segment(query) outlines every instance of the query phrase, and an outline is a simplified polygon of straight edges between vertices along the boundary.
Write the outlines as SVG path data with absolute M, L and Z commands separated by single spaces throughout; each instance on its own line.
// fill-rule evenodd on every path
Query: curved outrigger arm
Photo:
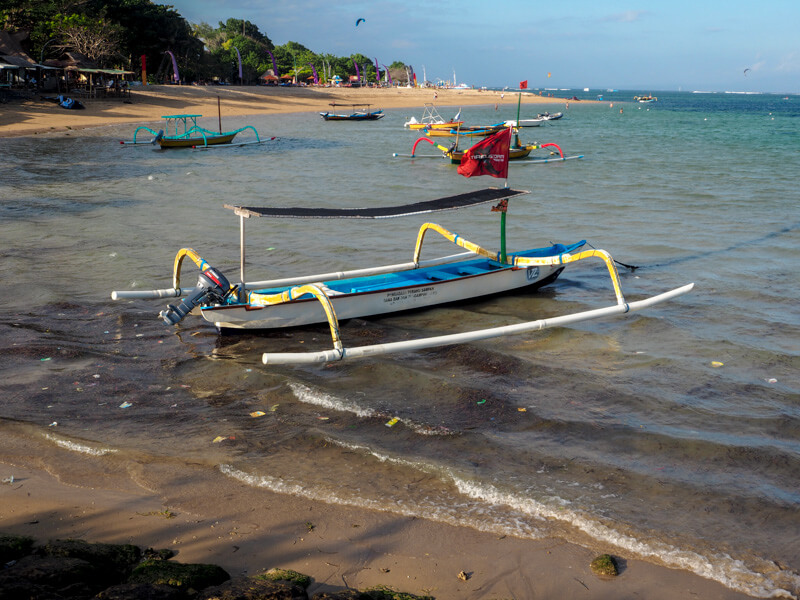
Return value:
M 114 291 L 111 295 L 112 299 L 150 299 L 186 296 L 176 305 L 168 304 L 167 309 L 158 313 L 167 325 L 175 325 L 195 308 L 202 305 L 215 304 L 224 304 L 226 300 L 231 294 L 235 294 L 238 288 L 230 283 L 221 271 L 213 267 L 191 248 L 182 248 L 177 253 L 174 264 L 173 283 L 173 288 L 169 289 L 142 291 Z M 185 289 L 180 287 L 182 263 L 187 256 L 199 267 L 200 271 L 197 284 L 193 288 Z
M 573 254 L 565 253 L 559 255 L 547 257 L 513 257 L 513 261 L 504 263 L 515 267 L 564 265 L 588 258 L 597 257 L 604 261 L 611 277 L 618 305 L 623 305 L 625 300 L 621 290 L 621 285 L 618 272 L 611 256 L 606 250 L 592 249 Z M 417 264 L 420 258 L 423 240 L 427 231 L 432 230 L 438 233 L 453 243 L 474 253 L 501 263 L 500 253 L 492 252 L 474 243 L 467 240 L 435 223 L 424 223 L 420 228 L 415 248 L 413 260 Z
M 331 352 L 338 355 L 338 360 L 343 357 L 344 351 L 339 332 L 339 322 L 329 296 L 321 289 L 320 284 L 313 283 L 294 287 L 276 294 L 264 294 L 253 292 L 248 292 L 248 303 L 254 306 L 267 306 L 289 302 L 297 299 L 306 294 L 310 294 L 320 302 L 328 320 L 334 348 Z

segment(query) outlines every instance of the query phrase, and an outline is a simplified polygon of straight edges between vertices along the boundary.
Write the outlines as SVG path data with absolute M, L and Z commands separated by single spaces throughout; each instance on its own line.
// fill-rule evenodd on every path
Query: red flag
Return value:
M 520 90 L 529 88 L 528 87 L 528 81 L 526 80 L 521 82 L 520 81 L 519 88 Z
M 508 173 L 509 150 L 511 138 L 511 128 L 509 127 L 488 137 L 469 148 L 462 157 L 460 165 L 457 169 L 458 173 L 466 177 L 488 175 L 499 178 L 507 178 Z

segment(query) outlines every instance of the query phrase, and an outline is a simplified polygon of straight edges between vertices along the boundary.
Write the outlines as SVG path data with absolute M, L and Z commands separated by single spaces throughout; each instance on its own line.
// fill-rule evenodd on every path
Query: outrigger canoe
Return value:
M 550 156 L 543 158 L 535 159 L 528 162 L 544 163 L 551 162 L 562 161 L 574 158 L 582 158 L 584 155 L 565 157 L 560 147 L 556 143 L 537 144 L 522 144 L 519 139 L 519 136 L 515 134 L 514 139 L 514 144 L 509 146 L 509 160 L 522 160 L 528 158 L 533 150 L 553 147 L 557 149 L 559 156 L 556 158 L 555 152 L 551 152 Z M 472 147 L 465 150 L 458 150 L 457 140 L 449 147 L 442 146 L 425 137 L 421 137 L 416 140 L 413 146 L 411 155 L 402 155 L 395 153 L 393 157 L 403 156 L 411 158 L 417 158 L 416 149 L 418 144 L 423 141 L 427 142 L 433 145 L 438 149 L 442 151 L 442 156 L 450 160 L 451 164 L 461 164 L 463 157 L 471 151 Z M 419 157 L 430 157 L 435 158 L 435 156 L 423 155 Z
M 436 108 L 434 104 L 430 103 L 425 103 L 421 120 L 417 121 L 416 117 L 411 117 L 403 126 L 412 130 L 418 130 L 426 128 L 431 129 L 442 129 L 449 130 L 464 125 L 460 118 L 461 110 L 451 120 L 445 121 Z
M 261 143 L 257 132 L 253 126 L 247 126 L 228 132 L 217 132 L 206 129 L 198 125 L 196 120 L 203 115 L 195 114 L 162 115 L 165 120 L 165 129 L 157 132 L 147 126 L 141 126 L 136 129 L 131 142 L 120 142 L 127 145 L 158 144 L 162 149 L 175 148 L 193 148 L 227 144 L 231 144 L 236 135 L 251 128 L 257 139 L 253 143 Z M 146 131 L 154 136 L 150 141 L 144 142 L 136 140 L 141 130 Z
M 506 127 L 505 123 L 501 123 L 488 126 L 459 126 L 455 128 L 448 129 L 434 128 L 424 128 L 426 135 L 430 137 L 486 137 L 500 131 Z
M 375 111 L 370 111 L 370 105 L 366 104 L 361 105 L 356 104 L 352 105 L 352 112 L 348 114 L 340 113 L 335 113 L 328 111 L 324 112 L 320 112 L 321 117 L 327 121 L 352 121 L 375 120 L 382 119 L 385 115 L 382 109 Z M 329 104 L 335 109 L 337 105 L 336 103 Z
M 148 299 L 183 298 L 177 305 L 170 304 L 159 315 L 167 325 L 176 325 L 196 309 L 204 319 L 220 329 L 270 329 L 327 323 L 331 333 L 333 349 L 295 353 L 267 353 L 262 356 L 263 363 L 280 364 L 316 363 L 379 355 L 499 337 L 639 310 L 686 293 L 693 288 L 691 284 L 643 300 L 629 302 L 624 298 L 615 262 L 605 250 L 584 249 L 585 241 L 514 252 L 506 252 L 505 226 L 508 201 L 527 192 L 504 188 L 489 188 L 480 191 L 395 207 L 352 209 L 309 208 L 262 208 L 226 205 L 240 219 L 240 280 L 235 284 L 190 248 L 179 249 L 174 262 L 172 288 L 146 291 L 114 291 L 111 299 Z M 421 214 L 485 204 L 497 203 L 491 210 L 500 214 L 501 247 L 499 251 L 489 251 L 434 223 L 425 223 L 420 227 L 412 261 L 392 265 L 264 281 L 248 281 L 245 277 L 245 220 L 252 218 L 354 218 L 377 219 Z M 554 282 L 568 264 L 591 258 L 605 262 L 617 302 L 608 307 L 547 319 L 493 328 L 405 341 L 358 347 L 345 347 L 340 339 L 339 320 L 393 313 L 490 296 L 524 288 L 537 288 Z M 421 260 L 422 243 L 427 232 L 437 233 L 467 251 L 430 260 Z M 195 287 L 181 287 L 181 268 L 186 256 L 198 266 L 200 274 Z

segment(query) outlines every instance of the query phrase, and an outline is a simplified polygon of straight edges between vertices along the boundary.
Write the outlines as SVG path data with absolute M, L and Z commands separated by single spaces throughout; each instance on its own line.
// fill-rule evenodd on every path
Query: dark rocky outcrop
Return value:
M 312 580 L 308 576 L 291 570 L 273 569 L 257 575 L 231 579 L 228 573 L 216 564 L 185 564 L 170 560 L 174 554 L 171 550 L 142 550 L 135 545 L 94 544 L 79 540 L 54 540 L 38 547 L 30 537 L 0 534 L 0 599 L 5 600 L 309 600 L 307 589 Z M 361 591 L 348 589 L 314 594 L 313 600 L 421 600 L 423 598 L 382 587 Z

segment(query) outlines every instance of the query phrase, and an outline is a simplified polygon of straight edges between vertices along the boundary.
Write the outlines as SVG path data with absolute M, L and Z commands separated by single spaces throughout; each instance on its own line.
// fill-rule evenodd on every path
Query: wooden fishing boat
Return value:
M 552 113 L 546 112 L 544 113 L 540 113 L 537 118 L 546 121 L 555 120 L 560 120 L 563 116 L 563 112 Z
M 531 144 L 529 145 L 525 145 L 511 146 L 509 149 L 509 160 L 517 160 L 527 158 L 534 149 L 542 148 L 540 145 Z M 445 158 L 449 158 L 452 164 L 460 164 L 463 156 L 470 150 L 448 149 L 444 151 Z
M 566 160 L 574 158 L 582 158 L 584 155 L 565 157 L 560 147 L 556 143 L 536 144 L 522 144 L 517 133 L 514 136 L 514 143 L 509 146 L 509 160 L 515 160 L 519 161 L 528 158 L 533 150 L 549 147 L 554 147 L 558 152 L 558 158 L 553 151 L 550 156 L 536 159 L 526 162 L 543 164 L 549 162 L 553 162 Z M 420 142 L 424 141 L 433 145 L 438 149 L 442 151 L 442 156 L 450 160 L 451 164 L 461 164 L 463 156 L 471 151 L 472 147 L 465 150 L 459 150 L 457 141 L 447 147 L 437 144 L 431 140 L 423 137 L 416 140 L 412 148 L 412 153 L 409 155 L 393 154 L 394 157 L 402 156 L 412 158 L 417 158 L 416 151 L 417 146 Z M 428 155 L 420 155 L 419 158 L 436 157 Z
M 536 127 L 540 126 L 546 120 L 542 118 L 533 118 L 531 119 L 523 119 L 517 120 L 513 119 L 511 120 L 507 120 L 503 123 L 507 126 L 518 127 Z
M 506 127 L 505 123 L 501 123 L 487 126 L 461 126 L 449 129 L 426 129 L 425 134 L 430 137 L 486 137 L 495 133 Z
M 638 102 L 641 103 L 651 103 L 657 101 L 657 97 L 653 97 L 652 95 L 645 95 L 641 96 L 634 96 L 633 100 Z
M 505 230 L 508 201 L 528 192 L 504 188 L 489 188 L 480 191 L 395 207 L 374 207 L 362 209 L 299 208 L 266 208 L 226 205 L 240 219 L 240 280 L 234 284 L 219 270 L 211 266 L 191 248 L 182 248 L 175 257 L 172 288 L 146 291 L 112 291 L 112 299 L 137 299 L 183 298 L 177 305 L 171 304 L 159 314 L 166 324 L 176 325 L 190 313 L 199 312 L 203 318 L 220 329 L 270 329 L 325 323 L 330 327 L 333 349 L 298 353 L 267 353 L 262 358 L 265 363 L 314 363 L 378 355 L 498 337 L 635 311 L 689 292 L 693 283 L 634 303 L 624 298 L 614 260 L 606 251 L 597 249 L 584 250 L 585 241 L 514 252 L 506 251 Z M 401 264 L 264 281 L 247 281 L 245 271 L 245 220 L 252 218 L 353 218 L 376 219 L 422 214 L 479 205 L 496 202 L 491 211 L 500 215 L 500 251 L 489 251 L 434 223 L 425 223 L 420 227 L 412 260 Z M 525 288 L 537 288 L 554 282 L 568 264 L 590 258 L 602 259 L 610 275 L 617 303 L 607 307 L 548 319 L 487 329 L 377 345 L 345 348 L 339 336 L 339 320 L 387 314 L 495 295 Z M 422 243 L 427 232 L 437 233 L 467 252 L 427 260 L 421 260 Z M 187 256 L 201 269 L 195 287 L 181 287 L 181 267 Z
M 327 121 L 353 121 L 376 120 L 383 118 L 385 115 L 382 109 L 375 111 L 370 111 L 370 104 L 352 104 L 352 112 L 348 113 L 337 113 L 328 111 L 324 112 L 320 112 L 321 117 Z M 334 103 L 329 104 L 335 110 L 337 106 L 344 106 Z
M 421 120 L 417 121 L 416 117 L 411 117 L 403 126 L 412 130 L 418 130 L 426 128 L 431 129 L 444 129 L 448 130 L 464 125 L 460 118 L 461 110 L 450 120 L 445 120 L 439 113 L 434 104 L 430 103 L 425 103 Z
M 162 116 L 165 121 L 165 129 L 157 132 L 147 126 L 140 126 L 135 130 L 132 141 L 120 143 L 130 145 L 158 144 L 162 149 L 177 148 L 187 148 L 206 147 L 227 144 L 231 144 L 236 135 L 249 129 L 255 133 L 255 141 L 244 143 L 261 143 L 258 133 L 253 126 L 247 126 L 231 131 L 225 132 L 221 131 L 221 126 L 219 132 L 212 131 L 197 125 L 197 119 L 203 116 L 198 114 L 179 114 Z M 141 131 L 146 131 L 154 136 L 150 141 L 142 142 L 137 139 Z

